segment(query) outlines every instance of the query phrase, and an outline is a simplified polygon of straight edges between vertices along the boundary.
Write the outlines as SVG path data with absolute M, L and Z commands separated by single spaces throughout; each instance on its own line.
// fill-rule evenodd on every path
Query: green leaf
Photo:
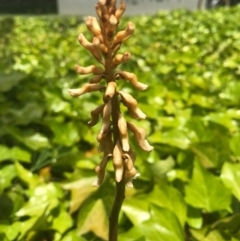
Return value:
M 22 162 L 30 163 L 31 159 L 31 154 L 27 151 L 17 146 L 16 146 L 12 148 L 11 151 L 12 159 L 14 160 L 18 160 Z
M 12 155 L 11 154 L 11 150 L 7 147 L 3 145 L 0 145 L 0 161 L 7 160 L 7 159 L 11 159 Z
M 186 187 L 186 192 L 185 201 L 190 205 L 197 208 L 202 208 L 208 212 L 212 212 L 220 210 L 229 210 L 231 202 L 231 195 L 228 189 L 224 188 L 221 182 L 219 177 L 215 176 L 206 170 L 196 161 L 195 161 L 194 165 L 193 174 L 192 178 L 189 183 Z
M 0 194 L 1 194 L 3 190 L 11 186 L 12 185 L 12 181 L 16 176 L 16 170 L 14 165 L 7 165 L 0 169 Z
M 149 203 L 145 200 L 140 197 L 133 197 L 135 198 L 130 198 L 125 200 L 122 207 L 122 210 L 125 214 L 135 226 L 142 222 L 147 220 L 150 218 L 149 209 Z
M 0 146 L 0 161 L 7 160 L 17 160 L 27 162 L 29 163 L 31 158 L 31 154 L 28 152 L 17 146 L 13 147 L 14 148 L 9 148 L 5 146 L 1 145 Z
M 78 130 L 74 124 L 75 123 L 68 122 L 70 123 L 60 123 L 56 122 L 54 123 L 50 123 L 50 127 L 54 134 L 55 135 L 54 140 L 55 143 L 67 146 L 71 146 L 72 145 L 79 139 Z
M 52 228 L 62 234 L 67 230 L 72 227 L 73 223 L 73 221 L 71 217 L 67 212 L 62 210 L 62 212 L 61 210 L 58 216 L 53 219 Z
M 26 75 L 22 73 L 18 72 L 13 72 L 9 74 L 0 73 L 0 92 L 6 92 L 10 90 L 21 81 L 25 78 L 26 78 Z
M 233 136 L 230 140 L 230 148 L 234 156 L 240 160 L 240 150 L 239 146 L 240 140 L 240 134 L 238 133 L 234 135 Z
M 21 180 L 31 188 L 34 188 L 39 182 L 39 178 L 31 172 L 24 168 L 19 162 L 15 162 L 15 167 L 17 175 Z
M 149 140 L 150 141 L 154 143 L 159 143 L 168 144 L 168 145 L 177 147 L 181 149 L 187 149 L 190 143 L 190 142 L 185 131 L 176 129 L 174 129 L 172 130 L 167 132 L 159 133 L 161 132 L 156 132 L 148 138 Z
M 105 208 L 102 200 L 98 199 L 91 207 L 90 210 L 80 210 L 78 221 L 78 225 L 77 230 L 78 234 L 82 234 L 87 233 L 91 231 L 92 232 L 97 236 L 105 240 L 109 239 L 108 238 L 108 220 Z
M 15 215 L 19 217 L 28 216 L 36 216 L 40 217 L 41 216 L 47 211 L 49 211 L 53 209 L 59 205 L 59 199 L 62 195 L 62 194 L 59 188 L 55 184 L 51 183 L 43 185 L 42 185 L 35 188 L 29 200 Z
M 157 162 L 151 165 L 151 169 L 153 174 L 157 177 L 160 178 L 165 175 L 172 169 L 173 169 L 173 168 L 175 164 L 175 162 L 172 156 L 167 157 L 165 160 L 157 160 Z M 152 151 L 151 154 L 149 155 L 152 155 Z
M 83 178 L 77 181 L 76 181 L 69 183 L 64 184 L 63 187 L 66 190 L 71 190 L 70 210 L 70 214 L 71 213 L 75 212 L 86 199 L 95 191 L 96 191 L 96 188 L 92 186 L 92 183 L 95 181 L 96 177 L 91 177 L 89 178 Z
M 9 241 L 15 240 L 20 232 L 21 228 L 21 226 L 20 222 L 15 222 L 11 224 L 5 223 L 5 224 L 0 222 L 0 240 L 4 240 L 5 239 L 1 239 L 1 234 L 3 233 L 5 234 L 7 239 L 5 240 L 11 240 Z
M 240 221 L 240 213 L 236 213 L 236 214 L 227 217 L 221 218 L 223 219 L 218 220 L 214 223 L 211 226 L 211 230 L 217 229 L 220 230 L 226 229 L 230 229 L 232 233 L 236 233 L 239 229 Z
M 32 217 L 20 223 L 20 236 L 18 238 L 19 240 L 23 240 L 22 239 L 34 226 L 37 222 L 38 220 L 41 216 L 40 214 L 38 217 L 38 215 L 34 217 Z
M 184 226 L 186 219 L 187 208 L 183 198 L 181 194 L 177 189 L 170 186 L 164 185 L 158 185 L 160 186 L 155 186 L 153 191 L 146 196 L 146 200 L 147 199 L 149 203 L 151 203 L 160 207 L 166 208 L 173 212 L 179 220 L 180 223 L 182 227 Z
M 39 120 L 42 116 L 44 109 L 38 104 L 33 102 L 29 102 L 31 103 L 27 103 L 22 109 L 10 109 L 9 112 L 10 113 L 12 114 L 14 119 L 15 119 L 15 123 L 16 123 L 19 125 L 26 125 L 34 121 L 35 121 Z
M 222 236 L 219 231 L 215 230 L 211 232 L 207 235 L 207 236 L 202 239 L 202 241 L 226 241 L 226 239 L 222 237 Z
M 15 138 L 20 142 L 22 143 L 33 150 L 37 150 L 43 148 L 48 147 L 50 146 L 48 138 L 43 135 L 42 134 L 37 132 L 35 133 L 30 132 L 22 133 L 21 132 L 19 129 L 10 127 L 11 128 L 7 128 L 7 132 Z
M 76 233 L 76 231 L 71 231 L 67 233 L 61 240 L 62 241 L 88 241 L 82 237 L 79 237 Z
M 10 218 L 13 211 L 14 204 L 13 203 L 11 199 L 8 195 L 4 194 L 2 195 L 0 195 L 0 220 L 2 220 L 6 219 L 6 220 Z
M 223 165 L 220 177 L 223 182 L 224 186 L 228 188 L 236 198 L 240 201 L 240 163 L 229 163 L 227 162 Z
M 201 211 L 200 209 L 196 209 L 188 205 L 187 216 L 187 222 L 189 226 L 196 229 L 200 229 L 201 228 L 203 224 L 203 220 Z
M 119 239 L 121 241 L 134 241 L 144 236 L 146 241 L 160 240 L 183 241 L 184 241 L 183 232 L 183 231 L 175 215 L 169 210 L 164 208 L 153 206 L 151 206 L 151 218 L 148 220 L 142 223 L 140 223 L 132 228 L 127 232 L 122 234 L 120 234 Z

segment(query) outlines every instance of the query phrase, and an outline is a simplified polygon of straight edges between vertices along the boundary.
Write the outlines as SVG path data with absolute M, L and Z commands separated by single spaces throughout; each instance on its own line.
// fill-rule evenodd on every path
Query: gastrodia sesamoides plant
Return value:
M 134 34 L 135 27 L 132 22 L 128 22 L 126 28 L 122 30 L 118 30 L 119 21 L 126 8 L 126 4 L 122 0 L 117 6 L 117 0 L 99 0 L 95 7 L 96 9 L 97 17 L 87 17 L 85 22 L 88 29 L 92 35 L 92 39 L 88 40 L 81 32 L 78 37 L 79 43 L 90 52 L 91 55 L 98 61 L 99 65 L 82 66 L 78 65 L 75 66 L 76 72 L 81 75 L 91 75 L 88 82 L 78 89 L 69 89 L 69 92 L 72 96 L 77 97 L 89 92 L 98 91 L 103 94 L 103 103 L 95 109 L 91 111 L 91 119 L 88 123 L 89 126 L 95 126 L 101 118 L 102 126 L 97 137 L 99 144 L 99 151 L 104 153 L 100 164 L 96 167 L 97 179 L 92 185 L 98 186 L 104 181 L 105 171 L 108 162 L 112 161 L 114 169 L 116 183 L 124 180 L 127 186 L 132 187 L 132 179 L 139 175 L 134 165 L 136 154 L 130 145 L 129 138 L 131 132 L 136 142 L 142 150 L 150 152 L 153 148 L 145 138 L 146 134 L 144 129 L 137 127 L 134 123 L 126 121 L 120 110 L 121 103 L 127 108 L 130 115 L 135 119 L 145 119 L 146 115 L 141 110 L 138 106 L 137 100 L 130 94 L 118 89 L 117 82 L 121 80 L 126 81 L 136 89 L 140 91 L 146 90 L 148 86 L 146 84 L 139 82 L 137 76 L 133 73 L 125 71 L 118 66 L 130 60 L 131 55 L 127 52 L 123 53 L 120 52 L 122 44 L 130 38 Z

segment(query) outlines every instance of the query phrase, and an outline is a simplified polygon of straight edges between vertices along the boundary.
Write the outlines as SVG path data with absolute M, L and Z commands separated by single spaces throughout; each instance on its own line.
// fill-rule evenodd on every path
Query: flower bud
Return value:
M 131 157 L 128 153 L 124 153 L 123 155 L 124 159 L 124 162 L 125 170 L 129 170 L 128 171 L 132 170 L 132 169 L 134 166 L 133 161 Z
M 130 58 L 131 57 L 130 53 L 127 52 L 123 54 L 118 54 L 114 57 L 113 62 L 113 66 L 111 67 L 115 68 L 117 65 L 127 62 Z M 117 71 L 117 75 L 118 73 L 120 71 Z
M 122 150 L 119 142 L 117 142 L 113 150 L 113 164 L 115 172 L 115 178 L 116 182 L 120 182 L 122 179 L 124 170 L 122 154 Z
M 99 119 L 99 117 L 102 113 L 103 112 L 104 104 L 101 105 L 97 107 L 97 108 L 92 111 L 91 112 L 91 116 L 92 118 L 88 123 L 89 126 L 93 126 L 97 124 Z
M 78 37 L 78 39 L 79 43 L 89 51 L 90 51 L 93 56 L 94 57 L 101 63 L 103 64 L 103 62 L 101 54 L 98 49 L 94 44 L 89 42 L 81 32 Z
M 119 20 L 125 11 L 126 9 L 126 5 L 124 1 L 122 0 L 120 2 L 120 3 L 119 7 L 116 9 L 115 14 L 116 18 Z
M 104 154 L 109 157 L 109 158 L 113 156 L 113 150 L 114 146 L 112 138 L 112 133 L 113 132 L 109 131 L 105 138 Z
M 92 77 L 89 81 L 89 83 L 93 84 L 91 83 L 98 83 L 102 81 L 100 80 L 102 80 L 104 76 L 102 75 L 96 75 Z
M 96 18 L 94 17 L 89 16 L 86 20 L 85 22 L 87 27 L 89 30 L 90 31 L 91 31 L 93 35 L 99 38 L 102 43 L 103 40 L 101 32 L 101 29 Z
M 107 135 L 109 128 L 111 124 L 111 120 L 110 120 L 112 109 L 111 100 L 109 100 L 105 105 L 103 110 L 102 127 L 99 134 L 98 133 L 97 139 L 99 142 Z
M 145 130 L 142 128 L 135 126 L 133 123 L 127 122 L 127 126 L 129 129 L 134 135 L 134 137 L 137 143 L 140 147 L 142 149 L 145 151 L 149 152 L 153 150 L 153 146 L 151 146 L 145 138 L 146 134 Z
M 84 85 L 81 88 L 77 89 L 70 89 L 68 90 L 71 95 L 75 97 L 78 96 L 82 95 L 88 92 L 91 92 L 103 89 L 105 87 L 98 84 L 90 84 L 88 83 Z
M 111 34 L 110 33 L 111 37 L 111 39 L 113 35 L 116 30 L 116 29 L 118 25 L 118 20 L 115 16 L 115 15 L 112 14 L 109 19 L 109 22 L 108 33 L 109 31 L 108 36 L 110 32 Z
M 100 3 L 99 2 L 95 5 L 95 9 L 98 17 L 100 20 L 102 16 L 101 6 L 100 8 Z
M 98 176 L 97 180 L 92 183 L 92 185 L 97 187 L 101 185 L 103 183 L 105 176 L 105 171 L 108 161 L 108 157 L 106 156 L 104 156 L 99 166 L 96 167 L 95 170 Z
M 133 116 L 134 118 L 139 119 L 145 119 L 146 117 L 146 115 L 139 109 L 137 104 L 138 104 L 136 100 L 129 94 L 125 92 L 121 91 L 119 91 L 120 94 L 122 98 L 124 105 L 127 106 L 127 107 L 129 111 Z
M 93 40 L 93 44 L 102 54 L 106 54 L 108 51 L 107 47 L 103 44 L 102 44 L 98 38 L 96 37 L 94 37 Z
M 124 152 L 128 152 L 130 148 L 128 137 L 127 124 L 124 118 L 121 114 L 119 114 L 118 119 L 118 126 L 120 138 L 122 144 L 122 148 Z
M 84 67 L 77 65 L 75 65 L 75 69 L 77 73 L 82 75 L 89 74 L 103 74 L 104 72 L 105 71 L 101 68 L 94 65 L 88 66 L 89 67 Z
M 106 24 L 108 22 L 109 18 L 109 14 L 108 9 L 106 5 L 107 1 L 106 3 L 106 0 L 99 0 L 99 2 L 102 14 L 101 18 L 101 22 L 102 20 L 103 24 Z
M 105 98 L 108 100 L 112 98 L 115 93 L 116 89 L 116 83 L 114 81 L 110 81 L 109 83 L 108 81 L 107 87 L 105 93 Z
M 148 86 L 140 82 L 138 82 L 136 75 L 133 73 L 128 72 L 120 70 L 119 70 L 114 74 L 118 75 L 118 74 L 124 79 L 128 80 L 135 88 L 139 90 L 143 90 L 147 89 Z
M 137 171 L 135 167 L 133 167 L 130 171 L 126 170 L 125 173 L 124 177 L 126 184 L 126 186 L 131 188 L 133 187 L 132 180 L 132 179 L 136 179 L 139 175 L 140 177 L 140 175 Z
M 129 22 L 125 30 L 119 31 L 116 35 L 113 40 L 112 46 L 116 46 L 116 45 L 125 41 L 131 37 L 134 32 L 135 28 L 134 24 L 131 22 Z

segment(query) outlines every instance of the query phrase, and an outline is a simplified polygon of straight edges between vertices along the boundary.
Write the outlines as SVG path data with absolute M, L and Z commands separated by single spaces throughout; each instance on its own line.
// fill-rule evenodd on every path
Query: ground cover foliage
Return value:
M 124 65 L 124 69 L 136 73 L 140 81 L 150 86 L 146 92 L 137 93 L 125 82 L 122 87 L 134 95 L 139 102 L 140 107 L 147 115 L 149 119 L 137 123 L 148 131 L 148 139 L 155 148 L 149 155 L 136 148 L 137 152 L 136 166 L 141 175 L 134 183 L 135 189 L 127 189 L 126 197 L 119 222 L 120 233 L 119 241 L 149 241 L 162 240 L 181 241 L 185 240 L 202 241 L 240 241 L 240 127 L 240 25 L 237 20 L 240 16 L 239 8 L 199 12 L 175 11 L 168 13 L 159 13 L 153 16 L 139 16 L 130 20 L 136 24 L 136 33 L 121 50 L 132 53 L 132 60 Z M 101 102 L 100 94 L 96 93 L 73 99 L 69 95 L 67 89 L 77 87 L 86 82 L 88 77 L 78 77 L 74 70 L 74 64 L 80 64 L 86 66 L 92 64 L 92 58 L 77 44 L 77 35 L 81 32 L 88 34 L 81 18 L 73 17 L 64 18 L 2 17 L 0 21 L 0 150 L 0 241 L 45 241 L 56 240 L 66 241 L 107 240 L 108 217 L 114 194 L 113 169 L 109 165 L 107 179 L 100 188 L 92 188 L 91 183 L 97 178 L 94 169 L 101 158 L 97 150 L 97 142 L 95 138 L 99 129 L 99 125 L 93 128 L 87 126 L 91 110 Z M 123 29 L 128 19 L 124 19 L 121 23 Z

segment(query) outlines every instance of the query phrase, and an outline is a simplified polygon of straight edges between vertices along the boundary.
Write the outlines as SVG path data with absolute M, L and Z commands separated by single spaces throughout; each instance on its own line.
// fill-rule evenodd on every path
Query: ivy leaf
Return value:
M 183 241 L 184 241 L 183 232 L 183 231 L 179 222 L 174 213 L 167 209 L 155 206 L 151 206 L 150 212 L 151 216 L 152 217 L 148 220 L 135 226 L 132 228 L 127 232 L 120 235 L 119 240 L 122 241 L 134 241 L 139 239 L 143 237 L 144 236 L 146 241 L 160 240 Z
M 176 189 L 170 186 L 164 185 L 160 185 L 162 186 L 155 186 L 153 191 L 146 196 L 146 201 L 147 199 L 149 203 L 151 203 L 160 207 L 166 208 L 173 212 L 177 216 L 182 227 L 184 226 L 186 218 L 186 214 L 187 210 L 186 205 L 182 196 L 180 192 Z
M 91 231 L 92 232 L 97 236 L 105 240 L 109 239 L 108 238 L 108 220 L 106 211 L 104 205 L 103 201 L 99 198 L 98 200 L 89 206 L 88 209 L 82 210 L 80 210 L 79 214 L 77 231 L 79 234 L 83 234 L 87 233 Z
M 186 187 L 186 192 L 185 201 L 190 205 L 194 207 L 204 209 L 208 212 L 212 212 L 220 210 L 228 210 L 230 207 L 231 199 L 231 195 L 228 189 L 223 186 L 219 177 L 215 176 L 208 171 L 203 168 L 196 160 L 194 164 L 193 174 L 192 178 L 189 183 Z
M 224 184 L 227 188 L 231 190 L 232 194 L 240 201 L 240 163 L 230 163 L 226 162 L 223 166 L 222 169 L 221 174 L 220 176 Z

